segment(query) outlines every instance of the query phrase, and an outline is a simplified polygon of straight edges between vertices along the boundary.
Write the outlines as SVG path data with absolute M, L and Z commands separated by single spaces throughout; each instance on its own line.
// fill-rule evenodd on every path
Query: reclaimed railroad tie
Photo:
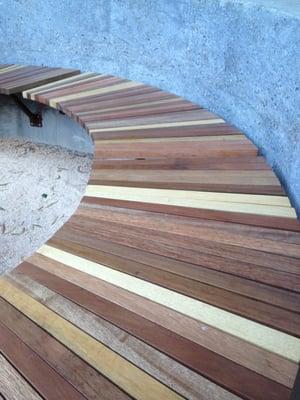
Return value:
M 86 192 L 76 213 L 41 249 L 0 280 L 0 332 L 1 396 L 6 399 L 118 399 L 263 400 L 287 400 L 296 393 L 296 379 L 300 357 L 300 228 L 295 211 L 276 176 L 252 142 L 240 131 L 209 111 L 180 97 L 140 83 L 108 75 L 65 69 L 3 64 L 0 68 L 0 94 L 22 93 L 22 97 L 61 110 L 87 130 L 94 142 L 94 162 Z

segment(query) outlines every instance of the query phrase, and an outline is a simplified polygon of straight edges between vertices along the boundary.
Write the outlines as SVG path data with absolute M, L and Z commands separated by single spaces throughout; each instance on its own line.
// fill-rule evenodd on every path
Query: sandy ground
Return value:
M 62 148 L 46 145 L 39 145 L 17 140 L 0 140 L 0 275 L 16 266 L 26 257 L 30 255 L 49 239 L 69 218 L 75 211 L 85 190 L 91 166 L 91 155 L 75 153 Z

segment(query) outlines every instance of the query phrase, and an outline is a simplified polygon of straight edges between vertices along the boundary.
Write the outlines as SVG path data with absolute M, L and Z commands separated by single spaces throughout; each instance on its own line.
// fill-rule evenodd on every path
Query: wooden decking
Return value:
M 174 399 L 213 400 L 286 400 L 290 398 L 300 359 L 300 227 L 294 210 L 280 183 L 253 143 L 238 130 L 206 110 L 172 94 L 141 84 L 112 76 L 68 70 L 46 69 L 11 65 L 0 67 L 0 93 L 16 93 L 23 89 L 23 97 L 48 105 L 64 112 L 84 127 L 94 140 L 95 152 L 93 168 L 86 193 L 77 212 L 47 244 L 0 281 L 0 393 L 4 399 L 99 399 L 120 400 L 130 399 L 161 400 Z

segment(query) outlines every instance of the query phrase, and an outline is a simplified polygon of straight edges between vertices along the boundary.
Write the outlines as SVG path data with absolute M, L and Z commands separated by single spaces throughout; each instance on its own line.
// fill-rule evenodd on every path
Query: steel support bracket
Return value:
M 33 127 L 41 127 L 43 126 L 42 119 L 42 115 L 40 112 L 36 113 L 33 113 L 23 102 L 19 96 L 15 94 L 12 94 L 11 96 L 14 101 L 18 106 L 28 117 L 30 121 L 30 125 Z

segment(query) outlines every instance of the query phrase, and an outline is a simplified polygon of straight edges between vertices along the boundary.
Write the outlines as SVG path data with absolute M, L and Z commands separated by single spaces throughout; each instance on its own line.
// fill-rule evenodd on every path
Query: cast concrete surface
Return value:
M 300 200 L 299 66 L 300 6 L 298 1 L 250 0 L 91 0 L 86 2 L 50 0 L 42 3 L 36 0 L 2 0 L 0 4 L 0 51 L 2 63 L 27 63 L 54 66 L 77 67 L 82 69 L 114 74 L 158 86 L 181 95 L 210 109 L 241 129 L 256 143 L 275 169 L 299 210 Z

